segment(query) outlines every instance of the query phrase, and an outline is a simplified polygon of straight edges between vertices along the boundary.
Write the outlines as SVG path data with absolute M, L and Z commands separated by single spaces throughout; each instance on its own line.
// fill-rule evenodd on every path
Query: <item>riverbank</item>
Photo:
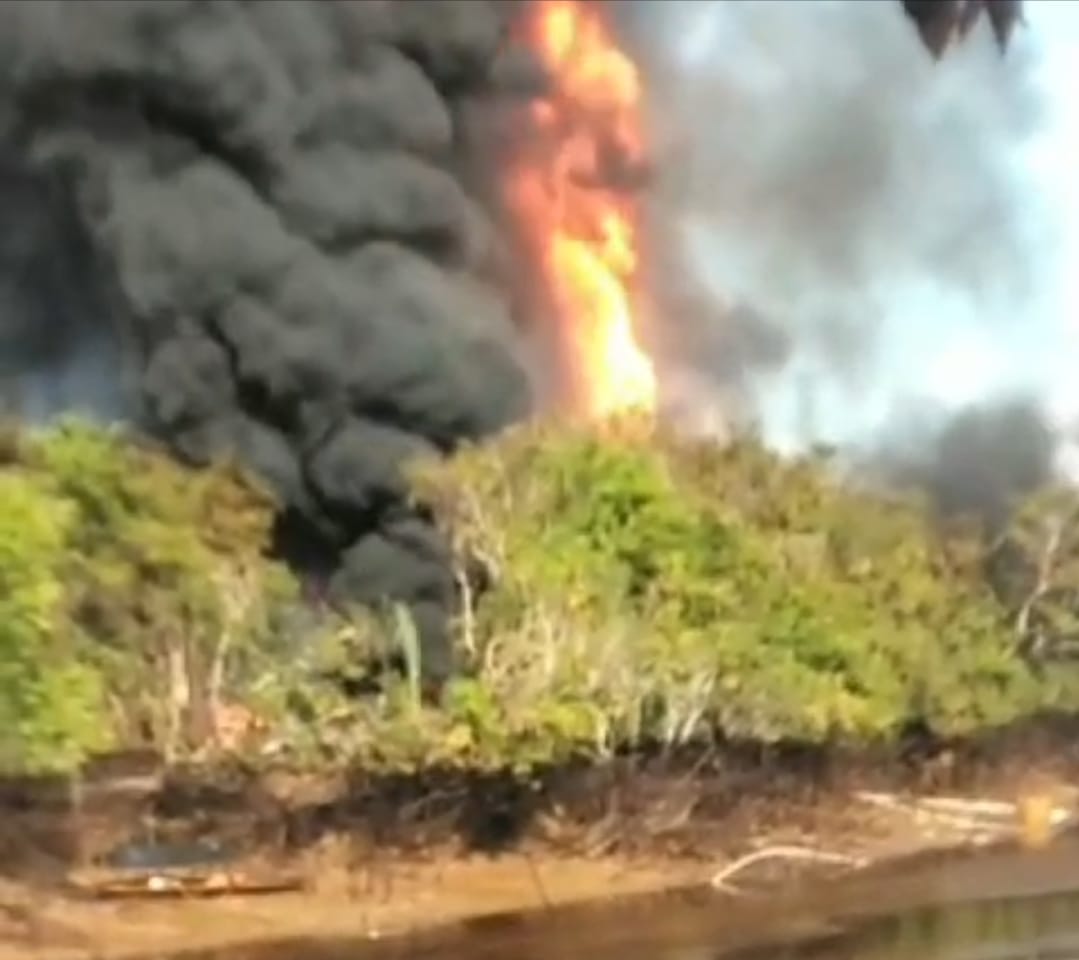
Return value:
M 223 951 L 184 952 L 170 960 L 391 960 L 419 955 L 428 960 L 458 960 L 469 957 L 557 960 L 585 957 L 596 960 L 772 960 L 776 957 L 871 959 L 884 955 L 911 958 L 981 954 L 991 946 L 993 956 L 1021 960 L 1034 955 L 1073 956 L 1079 943 L 1078 898 L 1075 879 L 1079 864 L 1079 834 L 1065 834 L 1046 849 L 1032 851 L 1005 844 L 990 849 L 928 854 L 849 875 L 832 883 L 808 884 L 750 899 L 722 900 L 698 888 L 539 912 L 503 916 L 494 921 L 460 923 L 402 939 L 374 942 L 329 939 L 278 941 Z
M 854 756 L 819 749 L 727 747 L 663 757 L 628 757 L 606 766 L 563 767 L 532 778 L 441 772 L 418 777 L 372 778 L 353 773 L 317 776 L 229 769 L 175 771 L 100 769 L 74 791 L 60 783 L 7 785 L 0 795 L 3 863 L 0 885 L 0 959 L 38 955 L 61 960 L 138 957 L 307 937 L 374 940 L 499 913 L 548 909 L 708 883 L 727 867 L 723 893 L 743 901 L 753 890 L 895 861 L 927 850 L 1046 838 L 1073 814 L 1079 781 L 1079 738 L 1075 723 L 1031 725 L 982 739 Z M 300 889 L 276 894 L 173 898 L 148 895 L 98 901 L 91 895 L 108 881 L 154 874 L 298 881 Z M 169 857 L 197 860 L 210 842 L 217 845 L 221 862 L 176 866 Z M 776 853 L 751 863 L 742 858 L 761 850 Z M 156 857 L 160 861 L 140 872 L 130 865 Z

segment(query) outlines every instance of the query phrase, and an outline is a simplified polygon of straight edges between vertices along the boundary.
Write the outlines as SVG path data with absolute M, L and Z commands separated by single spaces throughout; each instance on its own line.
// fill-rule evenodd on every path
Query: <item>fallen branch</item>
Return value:
M 1018 809 L 1016 803 L 986 799 L 972 799 L 940 797 L 913 798 L 906 801 L 892 794 L 865 792 L 855 793 L 856 799 L 887 809 L 901 811 L 908 814 L 924 814 L 944 818 L 958 818 L 974 821 L 1003 821 L 1014 820 Z
M 929 797 L 916 801 L 916 806 L 928 811 L 936 811 L 946 814 L 953 814 L 1002 819 L 1015 818 L 1018 809 L 1016 803 L 1005 801 L 974 799 L 952 798 L 941 797 L 939 798 Z
M 855 799 L 883 808 L 893 810 L 901 810 L 910 812 L 910 804 L 902 800 L 895 794 L 871 792 L 867 791 L 859 791 L 854 794 Z
M 869 862 L 864 858 L 794 846 L 776 846 L 766 848 L 746 855 L 729 864 L 712 876 L 709 883 L 713 888 L 731 890 L 727 882 L 733 876 L 748 867 L 765 860 L 774 859 L 800 860 L 841 865 L 854 870 L 864 866 Z
M 981 826 L 1012 826 L 1020 819 L 1024 801 L 1017 802 L 989 799 L 942 797 L 924 797 L 905 801 L 893 794 L 860 791 L 855 794 L 856 799 L 886 809 L 900 811 L 910 815 L 921 815 L 944 821 L 964 823 Z M 1074 811 L 1061 804 L 1052 804 L 1047 816 L 1052 824 L 1064 824 L 1074 820 Z

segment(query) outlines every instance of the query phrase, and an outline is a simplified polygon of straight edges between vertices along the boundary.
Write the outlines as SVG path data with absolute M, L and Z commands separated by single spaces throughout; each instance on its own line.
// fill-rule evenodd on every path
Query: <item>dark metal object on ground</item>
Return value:
M 182 843 L 155 843 L 127 842 L 109 853 L 104 859 L 104 865 L 112 869 L 131 870 L 157 870 L 211 868 L 235 859 L 236 853 L 215 843 L 202 842 Z
M 239 852 L 212 841 L 161 843 L 133 841 L 121 845 L 103 858 L 102 866 L 69 879 L 78 894 L 95 899 L 147 899 L 262 895 L 302 891 L 305 887 L 303 877 L 263 866 L 241 865 Z

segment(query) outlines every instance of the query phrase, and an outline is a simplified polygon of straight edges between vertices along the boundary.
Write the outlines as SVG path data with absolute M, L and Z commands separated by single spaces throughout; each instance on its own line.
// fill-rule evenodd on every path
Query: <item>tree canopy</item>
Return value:
M 951 735 L 1002 724 L 1039 709 L 1072 708 L 1079 702 L 1072 669 L 1034 670 L 1016 639 L 1017 596 L 1004 596 L 987 572 L 985 547 L 975 526 L 942 530 L 922 503 L 838 484 L 833 466 L 822 456 L 784 461 L 748 437 L 725 447 L 665 435 L 649 424 L 627 421 L 605 430 L 529 426 L 420 472 L 419 490 L 435 506 L 463 567 L 478 558 L 490 569 L 493 585 L 469 618 L 464 641 L 475 662 L 498 729 L 526 737 L 555 726 L 558 736 L 601 751 L 640 737 L 672 743 L 716 732 L 765 740 L 873 739 L 893 736 L 913 726 Z M 1016 519 L 1027 527 L 1045 515 L 1045 501 L 1030 501 Z
M 573 757 L 601 757 L 634 745 L 673 745 L 725 735 L 764 741 L 868 742 L 892 739 L 912 727 L 946 735 L 982 730 L 1043 710 L 1073 710 L 1079 702 L 1079 671 L 1066 661 L 1079 611 L 1079 503 L 1073 490 L 1047 490 L 1018 505 L 1011 524 L 988 540 L 975 525 L 944 528 L 921 502 L 841 483 L 826 457 L 781 459 L 750 438 L 723 447 L 673 436 L 632 418 L 602 428 L 530 423 L 451 457 L 414 464 L 410 477 L 415 496 L 435 517 L 452 548 L 461 593 L 455 635 L 461 668 L 436 706 L 420 697 L 420 644 L 403 610 L 323 613 L 303 609 L 294 578 L 267 554 L 275 506 L 268 495 L 230 464 L 195 471 L 120 433 L 70 421 L 42 431 L 6 431 L 0 443 L 0 768 L 64 768 L 109 745 L 153 744 L 175 755 L 214 742 L 214 709 L 224 702 L 246 705 L 267 719 L 274 748 L 300 758 L 401 768 L 436 764 L 521 767 Z M 386 679 L 375 697 L 349 698 L 340 680 L 388 645 L 405 652 L 406 676 Z
M 0 766 L 37 769 L 68 766 L 99 747 L 145 743 L 172 748 L 206 731 L 211 698 L 222 694 L 222 658 L 269 626 L 267 600 L 288 592 L 288 576 L 264 557 L 273 511 L 273 501 L 230 466 L 192 472 L 152 448 L 95 426 L 70 421 L 40 433 L 7 428 L 0 447 L 0 644 L 4 648 L 0 676 Z

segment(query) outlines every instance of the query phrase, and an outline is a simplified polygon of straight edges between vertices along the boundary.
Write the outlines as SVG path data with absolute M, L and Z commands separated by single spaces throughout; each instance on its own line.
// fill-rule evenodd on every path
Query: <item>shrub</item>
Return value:
M 448 700 L 458 740 L 481 753 L 530 756 L 572 752 L 606 753 L 623 744 L 648 740 L 670 744 L 720 732 L 760 740 L 889 737 L 915 723 L 949 734 L 1001 723 L 1057 700 L 1062 689 L 1040 684 L 1015 651 L 1009 615 L 983 578 L 977 541 L 957 535 L 942 541 L 921 504 L 842 487 L 824 458 L 784 461 L 748 439 L 723 448 L 664 435 L 646 424 L 626 420 L 603 430 L 529 425 L 492 443 L 416 469 L 417 493 L 436 510 L 462 570 L 478 560 L 489 569 L 494 586 L 462 620 L 461 644 L 473 663 L 475 678 L 458 684 Z
M 74 421 L 7 439 L 8 463 L 0 477 L 0 584 L 4 585 L 2 641 L 11 655 L 0 708 L 24 719 L 12 728 L 19 742 L 7 752 L 50 766 L 67 766 L 108 741 L 149 743 L 173 751 L 195 747 L 211 734 L 211 709 L 279 640 L 273 620 L 292 592 L 292 581 L 281 568 L 264 557 L 274 508 L 271 499 L 231 466 L 195 471 L 117 432 Z
M 821 456 L 784 461 L 747 438 L 724 448 L 671 436 L 630 419 L 601 428 L 530 424 L 447 459 L 416 464 L 412 484 L 450 541 L 464 600 L 456 630 L 463 667 L 436 708 L 420 698 L 420 651 L 412 623 L 400 609 L 329 618 L 298 605 L 293 578 L 265 556 L 274 503 L 229 464 L 195 472 L 118 433 L 71 422 L 43 432 L 0 436 L 0 767 L 64 768 L 110 742 L 150 742 L 176 753 L 206 744 L 208 715 L 222 699 L 253 706 L 272 724 L 275 743 L 293 760 L 402 769 L 442 764 L 520 768 L 646 744 L 671 745 L 723 735 L 770 741 L 880 740 L 914 725 L 947 734 L 983 729 L 1046 707 L 1074 708 L 1079 690 L 1075 668 L 1031 666 L 1023 656 L 1035 631 L 1074 634 L 1077 497 L 1057 491 L 1026 503 L 987 553 L 975 530 L 943 532 L 917 500 L 885 497 L 836 482 L 834 466 Z M 338 681 L 387 648 L 406 652 L 407 676 L 388 680 L 372 698 L 348 698 Z
M 32 483 L 24 474 L 0 472 L 0 770 L 43 772 L 77 763 L 87 750 L 106 746 L 109 738 L 103 725 L 103 690 L 98 673 L 80 663 L 68 633 L 63 629 L 64 609 L 63 573 L 68 555 L 68 539 L 77 518 L 74 504 Z

